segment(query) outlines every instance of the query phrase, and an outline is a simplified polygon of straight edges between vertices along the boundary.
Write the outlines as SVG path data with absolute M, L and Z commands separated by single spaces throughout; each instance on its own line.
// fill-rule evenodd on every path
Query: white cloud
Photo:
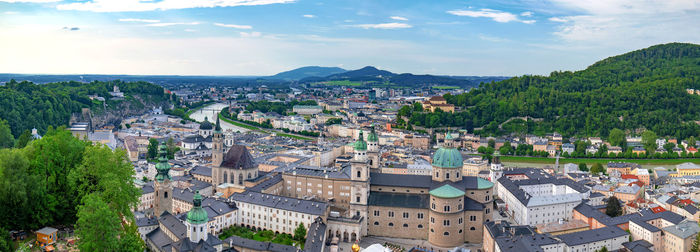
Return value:
M 402 23 L 397 23 L 393 22 L 395 23 L 389 23 L 369 24 L 363 24 L 353 25 L 353 27 L 357 27 L 367 29 L 398 29 L 411 28 L 412 26 L 408 24 Z
M 301 16 L 304 16 L 302 17 L 309 18 L 314 18 L 317 16 L 310 14 L 306 14 Z
M 588 43 L 595 41 L 597 45 L 621 48 L 625 50 L 648 46 L 653 44 L 677 41 L 697 43 L 700 39 L 700 27 L 698 23 L 700 19 L 700 0 L 649 0 L 645 1 L 627 0 L 597 0 L 587 1 L 565 0 L 549 0 L 554 6 L 576 15 L 549 18 L 550 21 L 562 23 L 555 29 L 554 35 L 567 41 Z
M 408 21 L 408 19 L 404 17 L 398 16 L 391 16 L 390 18 L 394 20 L 404 21 Z
M 564 23 L 570 21 L 566 18 L 558 17 L 552 17 L 547 20 L 554 22 Z
M 453 15 L 462 16 L 466 16 L 476 18 L 482 17 L 489 18 L 497 22 L 503 23 L 514 22 L 520 22 L 528 24 L 531 24 L 535 22 L 534 20 L 520 20 L 517 15 L 513 14 L 513 13 L 496 10 L 490 9 L 481 9 L 477 11 L 469 10 L 451 10 L 446 12 Z
M 296 0 L 200 0 L 196 1 L 192 0 L 167 0 L 157 1 L 129 0 L 92 0 L 84 2 L 76 2 L 56 5 L 56 8 L 60 10 L 70 10 L 100 12 L 130 12 L 179 9 L 198 8 L 228 7 L 243 6 L 265 5 L 274 4 L 291 3 Z M 30 0 L 33 1 L 60 1 L 58 0 Z M 0 0 L 1 1 L 16 1 L 14 0 Z
M 182 31 L 189 32 L 195 32 L 198 30 L 192 29 L 185 29 Z
M 151 19 L 147 19 L 129 18 L 122 18 L 124 19 L 120 19 L 117 21 L 124 22 L 134 22 L 151 23 L 157 23 L 161 21 L 159 20 Z
M 492 42 L 505 42 L 509 40 L 503 38 L 487 35 L 483 34 L 479 34 L 478 37 L 479 39 Z
M 3 12 L 3 14 L 8 15 L 12 15 L 19 14 L 19 12 L 13 11 L 7 11 Z
M 62 1 L 60 0 L 0 0 L 0 2 L 15 3 L 48 3 Z
M 145 25 L 147 26 L 158 27 L 162 27 L 178 25 L 196 25 L 201 24 L 198 22 L 171 22 L 167 23 L 152 23 Z
M 534 13 L 530 11 L 528 11 L 520 13 L 520 16 L 527 17 L 531 17 Z
M 232 28 L 239 29 L 252 29 L 252 26 L 248 25 L 244 25 L 228 24 L 218 23 L 214 23 L 214 25 L 222 27 Z
M 252 38 L 262 37 L 260 36 L 263 35 L 259 32 L 254 31 L 252 32 L 240 32 L 241 37 Z

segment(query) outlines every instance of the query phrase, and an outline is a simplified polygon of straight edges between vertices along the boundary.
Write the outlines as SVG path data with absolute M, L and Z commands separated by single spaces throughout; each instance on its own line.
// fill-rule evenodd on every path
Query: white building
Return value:
M 617 251 L 623 248 L 622 244 L 629 241 L 630 234 L 616 226 L 602 228 L 577 232 L 555 236 L 565 244 L 564 252 L 593 252 L 606 247 L 608 251 Z
M 324 202 L 313 201 L 280 196 L 249 191 L 234 194 L 229 198 L 235 202 L 238 209 L 238 217 L 236 221 L 237 225 L 253 228 L 265 229 L 277 232 L 292 234 L 301 222 L 308 229 L 317 217 L 325 218 L 328 214 L 329 209 L 329 205 Z

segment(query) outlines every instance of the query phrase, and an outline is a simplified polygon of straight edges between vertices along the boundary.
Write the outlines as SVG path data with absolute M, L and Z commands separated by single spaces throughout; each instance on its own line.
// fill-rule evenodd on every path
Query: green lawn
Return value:
M 564 158 L 560 158 L 560 163 L 583 163 L 590 164 L 597 163 L 606 164 L 609 162 L 623 162 L 636 163 L 642 165 L 675 165 L 687 162 L 697 163 L 700 164 L 700 159 L 694 158 L 661 159 L 620 159 L 598 158 Z M 538 163 L 541 164 L 554 164 L 556 160 L 555 158 L 538 157 L 527 157 L 505 156 L 500 156 L 500 160 L 504 162 Z
M 461 87 L 455 86 L 434 86 L 431 88 L 436 89 L 441 89 L 445 90 L 450 89 L 458 89 Z
M 222 240 L 235 235 L 243 238 L 250 239 L 262 242 L 269 242 L 291 246 L 295 246 L 295 243 L 299 243 L 299 244 L 303 250 L 304 243 L 303 241 L 299 242 L 299 241 L 293 239 L 292 235 L 283 233 L 276 234 L 269 230 L 257 231 L 257 232 L 244 227 L 232 226 L 228 228 L 223 230 L 219 237 Z

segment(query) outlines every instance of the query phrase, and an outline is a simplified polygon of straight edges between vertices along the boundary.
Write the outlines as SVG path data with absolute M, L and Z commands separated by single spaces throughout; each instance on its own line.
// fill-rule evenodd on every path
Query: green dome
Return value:
M 446 168 L 462 168 L 463 165 L 463 161 L 461 153 L 457 149 L 453 148 L 449 148 L 441 147 L 434 153 L 433 158 L 432 165 L 437 167 Z
M 355 142 L 354 146 L 354 150 L 361 151 L 366 151 L 367 149 L 367 144 L 364 140 L 363 133 L 362 129 L 359 134 L 358 140 Z
M 202 197 L 197 190 L 193 198 L 193 207 L 187 214 L 187 221 L 192 224 L 200 224 L 207 223 L 208 221 L 208 216 L 206 211 L 201 207 Z
M 368 142 L 378 142 L 378 137 L 375 131 L 374 127 L 373 126 L 372 130 L 368 136 L 367 139 Z
M 168 164 L 167 152 L 167 148 L 164 142 L 159 145 L 158 156 L 159 154 L 158 162 L 156 165 L 157 175 L 155 176 L 156 180 L 160 182 L 164 181 L 164 179 L 166 179 L 170 180 L 171 176 L 169 175 L 169 171 L 171 167 L 169 163 Z
M 440 198 L 454 198 L 461 197 L 465 195 L 464 191 L 463 191 L 448 184 L 446 184 L 442 186 L 432 190 L 429 193 L 433 196 Z

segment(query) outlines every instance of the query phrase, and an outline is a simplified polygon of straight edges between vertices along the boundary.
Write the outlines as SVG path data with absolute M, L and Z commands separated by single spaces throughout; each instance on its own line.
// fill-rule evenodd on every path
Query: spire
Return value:
M 190 223 L 194 224 L 198 224 L 207 223 L 208 221 L 208 216 L 207 212 L 203 209 L 201 205 L 202 201 L 202 197 L 200 193 L 196 191 L 194 196 L 193 197 L 193 207 L 187 214 L 187 221 Z
M 217 132 L 221 132 L 222 129 L 220 125 L 220 120 L 218 114 L 217 115 L 215 127 L 215 131 Z
M 357 151 L 366 151 L 367 149 L 367 144 L 364 139 L 363 132 L 364 131 L 360 130 L 358 139 L 355 143 L 354 145 L 354 149 Z
M 169 171 L 171 167 L 169 163 L 168 164 L 167 152 L 167 148 L 164 142 L 162 142 L 159 146 L 158 153 L 159 159 L 158 157 L 158 162 L 156 165 L 157 173 L 156 177 L 155 177 L 158 182 L 162 182 L 166 179 L 171 180 L 171 176 L 169 175 Z

